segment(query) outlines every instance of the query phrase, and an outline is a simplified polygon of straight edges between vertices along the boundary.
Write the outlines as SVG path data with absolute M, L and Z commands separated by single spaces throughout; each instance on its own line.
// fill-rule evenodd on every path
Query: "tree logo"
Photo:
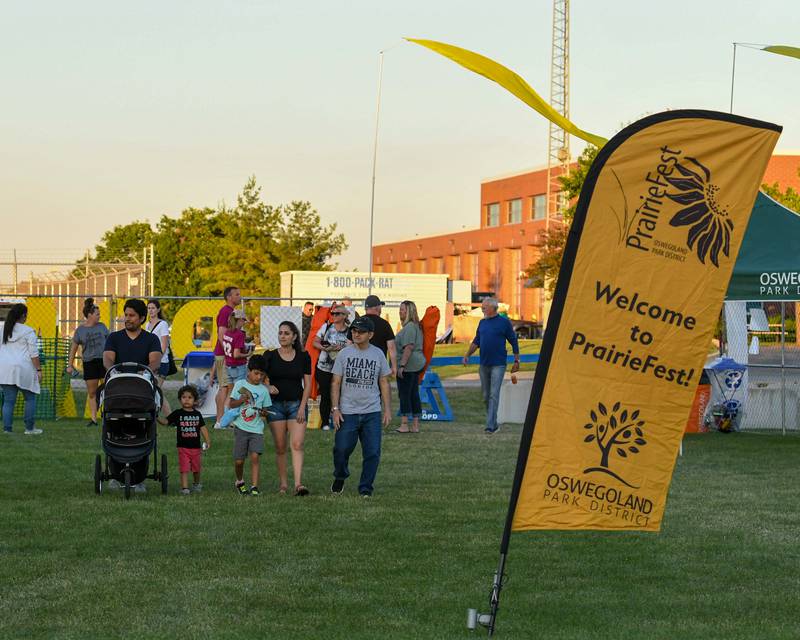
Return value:
M 706 256 L 717 268 L 720 253 L 729 256 L 731 230 L 735 229 L 727 208 L 721 205 L 717 198 L 719 187 L 711 182 L 711 172 L 695 158 L 685 157 L 686 165 L 676 161 L 674 167 L 683 177 L 664 177 L 672 187 L 678 189 L 679 193 L 665 193 L 666 197 L 681 205 L 687 205 L 675 214 L 670 221 L 672 227 L 690 226 L 687 239 L 688 249 L 694 249 L 701 263 L 705 264 Z
M 599 466 L 585 469 L 584 473 L 600 472 L 608 474 L 629 487 L 638 488 L 628 482 L 611 470 L 609 462 L 613 453 L 622 458 L 638 454 L 641 447 L 647 445 L 642 427 L 646 424 L 644 420 L 639 419 L 640 413 L 638 409 L 630 412 L 626 409 L 620 412 L 621 403 L 616 401 L 610 412 L 601 401 L 597 406 L 597 410 L 592 409 L 589 413 L 591 421 L 582 427 L 589 432 L 583 439 L 584 443 L 590 443 L 594 442 L 599 449 L 601 456 Z

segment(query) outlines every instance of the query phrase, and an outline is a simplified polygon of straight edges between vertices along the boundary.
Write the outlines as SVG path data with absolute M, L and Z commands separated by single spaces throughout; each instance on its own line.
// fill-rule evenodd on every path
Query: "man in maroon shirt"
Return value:
M 224 294 L 225 304 L 219 312 L 216 319 L 217 333 L 217 340 L 214 351 L 215 368 L 216 380 L 220 386 L 215 398 L 216 406 L 216 416 L 215 429 L 222 429 L 220 421 L 225 409 L 225 404 L 229 390 L 222 339 L 227 330 L 229 317 L 242 300 L 239 288 L 234 286 L 225 287 Z

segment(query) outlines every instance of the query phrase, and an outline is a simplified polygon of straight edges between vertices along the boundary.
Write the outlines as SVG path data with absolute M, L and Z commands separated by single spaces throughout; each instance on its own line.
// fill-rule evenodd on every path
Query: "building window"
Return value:
M 484 252 L 486 258 L 485 263 L 487 275 L 487 287 L 494 295 L 499 297 L 501 293 L 502 278 L 499 270 L 498 253 L 497 251 Z
M 509 249 L 511 272 L 514 277 L 513 284 L 511 288 L 510 305 L 512 313 L 517 315 L 517 317 L 521 317 L 521 305 L 523 280 L 521 276 L 522 260 L 522 253 L 521 249 Z
M 522 199 L 516 199 L 508 201 L 508 224 L 522 223 Z
M 462 279 L 461 264 L 461 255 L 457 254 L 449 257 L 450 264 L 449 273 L 451 279 Z
M 542 220 L 546 218 L 547 208 L 546 194 L 534 195 L 532 201 L 532 220 Z
M 486 227 L 494 227 L 499 225 L 500 219 L 500 207 L 499 203 L 488 204 L 486 210 Z
M 473 290 L 474 291 L 478 290 L 479 276 L 479 253 L 473 253 L 469 254 L 470 266 L 470 274 Z

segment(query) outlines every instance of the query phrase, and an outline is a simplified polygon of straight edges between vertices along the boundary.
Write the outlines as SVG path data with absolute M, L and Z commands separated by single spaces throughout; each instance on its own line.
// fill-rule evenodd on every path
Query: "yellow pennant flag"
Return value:
M 786 56 L 800 59 L 800 48 L 796 47 L 789 46 L 783 45 L 770 45 L 772 46 L 767 46 L 762 49 L 764 51 Z
M 781 130 L 780 126 L 722 113 L 694 110 L 665 112 L 638 121 L 617 134 L 599 153 L 586 178 L 565 252 L 526 419 L 509 510 L 512 530 L 549 529 L 659 530 L 676 457 L 719 312 L 762 177 Z
M 430 40 L 406 38 L 409 42 L 416 43 L 452 60 L 458 64 L 497 83 L 542 115 L 560 127 L 565 131 L 598 147 L 601 147 L 608 141 L 603 137 L 584 131 L 556 111 L 530 87 L 524 79 L 514 72 L 502 65 L 486 57 L 468 50 L 444 43 Z

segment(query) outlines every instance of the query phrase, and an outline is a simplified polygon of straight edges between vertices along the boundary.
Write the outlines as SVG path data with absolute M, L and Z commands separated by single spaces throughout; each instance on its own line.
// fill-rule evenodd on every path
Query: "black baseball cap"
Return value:
M 365 316 L 360 316 L 353 321 L 350 326 L 351 330 L 356 330 L 370 332 L 374 332 L 374 324 L 371 319 Z
M 385 303 L 379 299 L 379 297 L 375 295 L 368 295 L 364 302 L 364 308 L 372 308 L 380 306 L 385 305 Z

